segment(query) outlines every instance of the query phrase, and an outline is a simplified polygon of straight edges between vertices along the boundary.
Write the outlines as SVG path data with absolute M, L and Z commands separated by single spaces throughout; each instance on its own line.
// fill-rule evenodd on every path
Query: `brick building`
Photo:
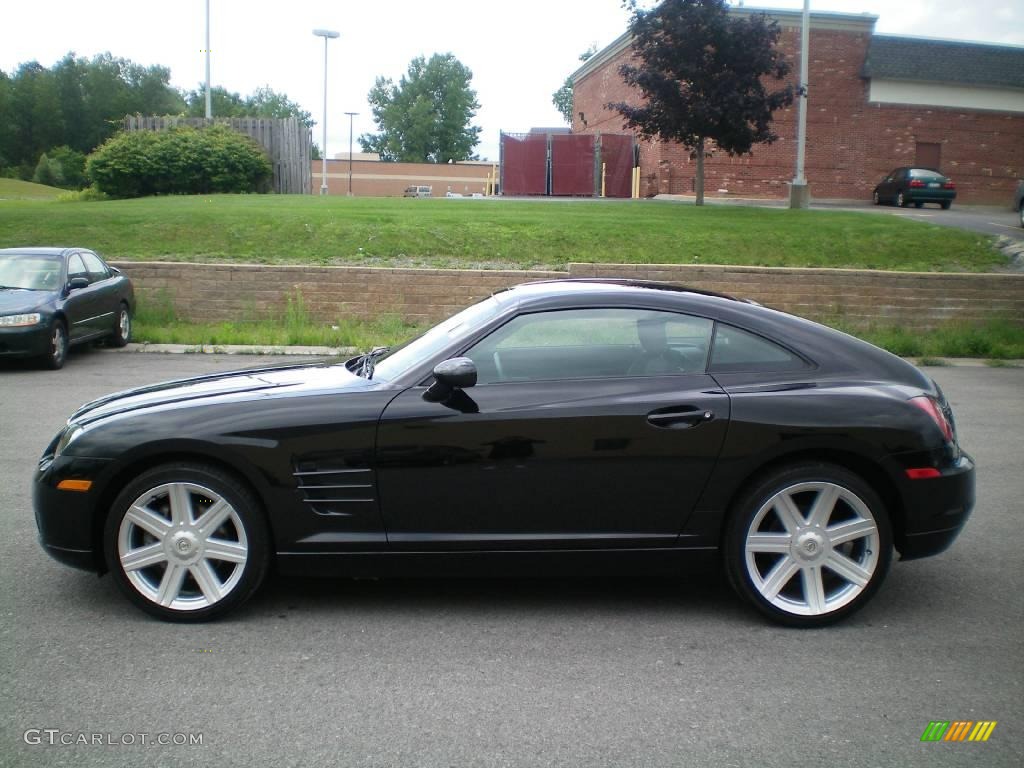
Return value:
M 1024 177 L 1024 48 L 874 34 L 876 16 L 865 14 L 811 13 L 806 173 L 813 198 L 869 198 L 874 185 L 891 169 L 902 165 L 937 166 L 956 181 L 961 202 L 1010 204 L 1017 180 Z M 752 155 L 738 157 L 717 152 L 706 164 L 706 192 L 759 197 L 788 197 L 788 185 L 795 173 L 797 109 L 795 104 L 776 113 L 773 130 L 780 138 L 772 145 L 756 145 Z M 574 132 L 605 132 L 622 130 L 622 117 L 604 107 L 609 102 L 638 100 L 638 93 L 624 84 L 618 68 L 633 57 L 628 32 L 588 60 L 574 75 Z M 681 146 L 659 142 L 641 142 L 641 195 L 688 194 L 694 190 L 695 164 Z M 801 12 L 769 10 L 782 29 L 779 45 L 792 63 L 791 81 L 797 84 L 800 62 Z M 747 15 L 763 11 L 747 8 L 730 8 L 731 15 Z

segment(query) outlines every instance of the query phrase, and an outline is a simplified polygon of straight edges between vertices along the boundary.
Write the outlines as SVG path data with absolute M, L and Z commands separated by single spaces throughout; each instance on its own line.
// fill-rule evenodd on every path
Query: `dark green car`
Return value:
M 956 187 L 954 182 L 937 170 L 911 167 L 902 167 L 894 170 L 876 186 L 873 192 L 873 204 L 889 203 L 900 207 L 913 206 L 920 208 L 926 203 L 935 203 L 948 210 L 956 197 Z
M 108 265 L 94 252 L 81 248 L 21 248 L 17 249 L 0 249 L 0 357 L 36 357 L 46 368 L 57 369 L 63 367 L 69 346 L 106 339 L 116 346 L 124 346 L 130 338 L 135 301 L 132 282 L 116 268 Z

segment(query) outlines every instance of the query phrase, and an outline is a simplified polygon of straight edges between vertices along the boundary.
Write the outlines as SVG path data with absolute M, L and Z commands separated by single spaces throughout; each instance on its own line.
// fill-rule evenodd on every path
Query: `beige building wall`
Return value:
M 498 164 L 470 162 L 453 164 L 395 163 L 354 159 L 352 163 L 352 191 L 354 196 L 377 197 L 401 197 L 408 186 L 423 185 L 432 187 L 432 197 L 444 197 L 449 192 L 465 195 L 485 192 L 488 176 Z M 349 187 L 349 160 L 327 160 L 327 184 L 330 195 L 347 195 Z M 322 161 L 316 159 L 311 165 L 313 194 L 318 194 L 322 183 Z

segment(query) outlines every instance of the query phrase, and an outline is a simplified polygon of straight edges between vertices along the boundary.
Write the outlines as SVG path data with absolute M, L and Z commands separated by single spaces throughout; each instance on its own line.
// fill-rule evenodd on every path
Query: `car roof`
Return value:
M 7 255 L 30 255 L 53 256 L 61 256 L 66 255 L 70 252 L 87 250 L 89 249 L 70 247 L 25 247 L 23 248 L 12 248 L 0 249 L 0 256 Z
M 734 301 L 741 300 L 727 294 L 675 284 L 648 280 L 621 278 L 595 278 L 571 278 L 540 280 L 522 284 L 509 289 L 523 299 L 536 296 L 548 297 L 578 295 L 591 293 L 599 295 L 633 293 L 641 296 L 650 291 L 654 291 L 705 296 Z

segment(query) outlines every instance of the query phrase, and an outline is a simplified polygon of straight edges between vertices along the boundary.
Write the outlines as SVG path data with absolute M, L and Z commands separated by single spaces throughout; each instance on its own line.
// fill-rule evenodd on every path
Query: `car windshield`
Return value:
M 450 344 L 465 337 L 481 325 L 497 315 L 503 305 L 493 296 L 460 312 L 407 343 L 392 349 L 378 359 L 373 368 L 373 376 L 375 380 L 390 381 L 406 371 L 421 364 Z
M 0 288 L 48 291 L 56 290 L 60 287 L 61 269 L 61 262 L 58 257 L 29 254 L 0 255 Z

